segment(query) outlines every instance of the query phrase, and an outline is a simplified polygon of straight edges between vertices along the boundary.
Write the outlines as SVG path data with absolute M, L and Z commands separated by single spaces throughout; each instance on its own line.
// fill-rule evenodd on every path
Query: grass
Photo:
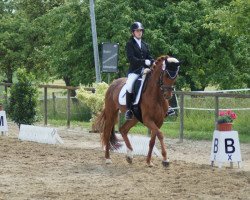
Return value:
M 91 130 L 91 124 L 90 122 L 80 121 L 71 120 L 70 123 L 70 127 L 74 127 L 72 128 L 78 127 L 85 128 L 89 130 Z M 49 119 L 48 122 L 48 124 L 56 127 L 66 127 L 67 125 L 67 121 L 64 119 Z M 43 124 L 44 122 L 45 121 L 42 121 L 38 122 L 38 124 Z

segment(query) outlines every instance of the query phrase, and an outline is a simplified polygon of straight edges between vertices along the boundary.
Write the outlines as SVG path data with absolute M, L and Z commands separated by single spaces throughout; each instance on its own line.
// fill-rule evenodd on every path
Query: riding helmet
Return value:
M 144 33 L 144 28 L 142 24 L 139 22 L 134 22 L 131 26 L 130 30 L 132 31 L 130 32 L 133 32 L 137 29 L 139 29 L 143 31 Z

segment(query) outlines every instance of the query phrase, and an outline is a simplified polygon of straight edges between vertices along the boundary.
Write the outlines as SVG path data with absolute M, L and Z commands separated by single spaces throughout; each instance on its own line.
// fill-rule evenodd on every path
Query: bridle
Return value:
M 171 99 L 171 97 L 168 97 L 167 94 L 168 92 L 172 92 L 174 90 L 174 86 L 170 85 L 172 86 L 163 83 L 163 76 L 167 74 L 168 75 L 165 70 L 161 72 L 160 76 L 158 81 L 160 89 L 162 92 L 165 99 Z
M 165 66 L 165 69 L 161 71 L 161 72 L 158 82 L 160 89 L 162 92 L 165 99 L 171 99 L 172 95 L 171 97 L 168 97 L 167 93 L 172 92 L 174 90 L 174 86 L 165 84 L 163 82 L 163 76 L 164 76 L 168 75 L 166 76 L 170 79 L 173 80 L 177 77 L 179 69 L 179 67 L 177 67 L 175 71 L 169 69 Z M 166 65 L 164 60 L 163 65 L 165 65 Z

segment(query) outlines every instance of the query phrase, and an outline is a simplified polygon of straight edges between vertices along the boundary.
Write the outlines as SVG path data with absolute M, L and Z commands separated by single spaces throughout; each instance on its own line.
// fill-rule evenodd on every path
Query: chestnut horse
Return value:
M 164 142 L 164 138 L 163 134 L 160 130 L 167 112 L 169 105 L 168 100 L 172 97 L 173 85 L 179 70 L 180 62 L 175 58 L 167 56 L 160 56 L 151 67 L 150 73 L 146 76 L 149 76 L 147 82 L 146 87 L 141 97 L 140 104 L 142 119 L 143 124 L 151 130 L 151 138 L 149 144 L 149 149 L 146 161 L 149 167 L 154 165 L 151 161 L 152 151 L 155 144 L 156 137 L 159 138 L 163 160 L 162 162 L 163 166 L 168 166 L 169 162 L 167 158 L 167 154 Z M 118 101 L 119 93 L 126 82 L 126 78 L 120 78 L 113 81 L 106 92 L 105 99 L 105 107 L 97 118 L 93 126 L 102 133 L 101 136 L 102 143 L 105 148 L 105 152 L 106 164 L 112 163 L 110 156 L 110 149 L 117 149 L 121 145 L 115 135 L 114 131 L 114 127 L 117 121 L 119 109 L 123 114 L 126 110 L 126 106 L 120 105 Z M 127 135 L 131 127 L 132 127 L 139 121 L 134 116 L 131 120 L 127 120 L 119 129 L 119 130 L 127 147 L 127 153 L 126 158 L 129 163 L 132 163 L 133 155 L 133 149 Z

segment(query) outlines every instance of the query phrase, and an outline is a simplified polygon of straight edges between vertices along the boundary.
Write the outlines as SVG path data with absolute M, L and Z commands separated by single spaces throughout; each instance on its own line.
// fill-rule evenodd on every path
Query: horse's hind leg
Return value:
M 119 131 L 121 134 L 123 138 L 127 148 L 127 152 L 126 159 L 128 163 L 132 163 L 133 155 L 133 149 L 131 144 L 127 135 L 129 131 L 138 121 L 138 120 L 134 118 L 131 120 L 129 120 L 124 123 L 119 129 Z
M 105 163 L 107 164 L 111 164 L 112 162 L 110 156 L 110 151 L 109 153 L 110 146 L 109 142 L 105 147 L 105 160 L 106 158 Z
M 114 112 L 109 112 L 109 115 L 105 115 L 108 117 L 106 119 L 103 133 L 106 137 L 105 136 L 105 141 L 103 141 L 105 145 L 105 152 L 106 164 L 108 164 L 112 163 L 110 156 L 110 151 L 111 145 L 110 143 L 111 135 L 114 134 L 114 128 L 117 118 L 118 111 L 112 111 Z

